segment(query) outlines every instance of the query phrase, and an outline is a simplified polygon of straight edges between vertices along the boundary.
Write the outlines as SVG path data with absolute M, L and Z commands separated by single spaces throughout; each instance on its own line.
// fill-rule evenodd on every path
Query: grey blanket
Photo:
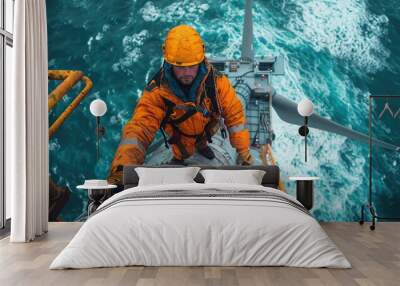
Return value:
M 303 205 L 296 201 L 292 200 L 280 195 L 258 190 L 223 191 L 209 188 L 211 189 L 196 190 L 192 191 L 186 190 L 182 190 L 146 191 L 131 192 L 121 196 L 118 198 L 102 205 L 94 212 L 89 216 L 91 217 L 111 207 L 127 201 L 139 201 L 159 199 L 189 200 L 192 199 L 204 199 L 209 200 L 215 198 L 244 199 L 257 199 L 257 201 L 263 200 L 288 205 L 308 215 L 311 215 L 307 209 Z

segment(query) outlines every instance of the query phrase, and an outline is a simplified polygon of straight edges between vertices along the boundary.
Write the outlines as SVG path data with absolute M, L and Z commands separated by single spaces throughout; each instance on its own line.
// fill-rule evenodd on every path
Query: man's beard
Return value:
M 191 85 L 194 79 L 194 77 L 192 76 L 183 76 L 177 79 L 179 80 L 181 84 L 187 85 Z

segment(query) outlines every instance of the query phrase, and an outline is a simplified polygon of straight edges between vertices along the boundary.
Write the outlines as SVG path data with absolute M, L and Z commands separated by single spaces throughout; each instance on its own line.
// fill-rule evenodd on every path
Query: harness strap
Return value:
M 167 108 L 165 115 L 163 119 L 160 124 L 160 127 L 163 128 L 164 128 L 169 119 L 170 116 L 173 112 L 173 110 L 175 106 L 175 104 L 171 101 L 163 97 L 162 98 Z
M 178 118 L 174 119 L 170 119 L 168 122 L 176 125 L 181 123 L 185 121 L 191 117 L 198 112 L 195 108 L 191 108 L 181 116 Z
M 209 111 L 207 109 L 200 106 L 194 106 L 180 105 L 176 105 L 175 108 L 176 109 L 187 111 L 192 110 L 190 109 L 195 109 L 197 113 L 198 111 L 204 115 L 202 116 L 209 117 L 211 116 Z
M 210 98 L 213 110 L 217 115 L 219 120 L 221 133 L 222 138 L 225 139 L 227 138 L 227 133 L 222 115 L 221 109 L 218 101 L 216 91 L 215 78 L 214 73 L 216 73 L 213 68 L 212 68 L 210 72 L 211 76 L 207 78 L 205 84 L 206 82 L 205 90 L 207 94 L 207 97 Z M 211 137 L 209 141 L 210 143 L 211 139 Z
M 150 91 L 154 89 L 155 87 L 160 86 L 163 73 L 163 69 L 161 67 L 156 74 L 153 77 L 146 85 L 145 89 L 148 91 Z
M 173 109 L 175 104 L 171 101 L 167 99 L 163 98 L 165 104 L 167 108 L 165 115 L 163 119 L 160 124 L 160 129 L 164 140 L 164 144 L 166 148 L 169 148 L 168 140 L 164 129 L 169 117 L 173 112 Z
M 205 88 L 201 96 L 200 102 L 201 104 L 206 96 L 210 99 L 212 107 L 212 111 L 217 114 L 220 114 L 220 110 L 217 101 L 216 95 L 215 76 L 214 70 L 212 67 L 205 81 Z
M 167 108 L 165 115 L 160 125 L 161 132 L 164 139 L 165 146 L 169 149 L 169 144 L 176 144 L 181 151 L 183 157 L 187 153 L 184 147 L 180 142 L 179 137 L 181 136 L 196 138 L 205 134 L 207 138 L 208 142 L 212 142 L 211 137 L 212 136 L 206 127 L 203 133 L 194 135 L 187 134 L 181 130 L 177 125 L 187 120 L 198 112 L 202 113 L 204 117 L 211 117 L 210 112 L 205 108 L 198 106 L 177 105 L 171 101 L 163 97 L 162 97 Z M 220 124 L 221 134 L 224 139 L 227 138 L 227 134 L 221 113 L 221 109 L 218 102 L 217 98 L 215 80 L 215 72 L 212 67 L 205 81 L 205 86 L 201 96 L 199 104 L 202 105 L 205 97 L 209 98 L 211 102 L 212 113 L 216 115 Z M 178 109 L 187 111 L 183 115 L 175 119 L 171 119 L 170 116 L 173 112 L 174 109 Z M 162 68 L 149 83 L 151 83 L 154 79 L 153 85 L 159 85 L 162 77 Z M 165 128 L 166 124 L 170 124 L 174 130 L 172 137 L 168 139 L 165 133 Z
M 164 144 L 167 149 L 169 149 L 169 146 L 167 137 L 163 128 L 160 128 L 164 141 Z
M 174 124 L 171 124 L 171 125 L 175 131 L 179 133 L 179 134 L 184 136 L 187 137 L 195 138 L 201 135 L 202 134 L 196 134 L 194 135 L 188 134 L 182 131 L 179 127 Z

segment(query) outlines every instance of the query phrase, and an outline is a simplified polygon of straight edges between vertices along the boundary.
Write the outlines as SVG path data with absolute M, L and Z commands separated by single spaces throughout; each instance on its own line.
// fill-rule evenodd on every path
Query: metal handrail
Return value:
M 93 86 L 92 81 L 88 77 L 84 76 L 83 72 L 79 71 L 67 70 L 48 70 L 48 78 L 51 80 L 64 80 L 49 94 L 48 105 L 48 110 L 51 111 L 54 107 L 63 97 L 66 94 L 81 80 L 85 83 L 85 87 L 81 91 L 74 99 L 70 104 L 52 124 L 49 129 L 49 139 L 53 135 L 79 104 L 85 97 Z

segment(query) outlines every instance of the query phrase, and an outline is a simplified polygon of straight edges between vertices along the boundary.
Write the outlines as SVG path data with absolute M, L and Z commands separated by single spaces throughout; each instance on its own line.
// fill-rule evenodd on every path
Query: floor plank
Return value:
M 20 243 L 10 243 L 8 238 L 0 239 L 0 285 L 4 286 L 31 285 L 71 286 L 76 285 L 125 285 L 148 286 L 178 286 L 182 285 L 205 286 L 227 285 L 232 286 L 298 285 L 311 286 L 318 285 L 383 286 L 399 285 L 400 261 L 400 222 L 380 222 L 375 231 L 370 231 L 368 225 L 361 226 L 357 223 L 321 223 L 324 229 L 346 256 L 352 264 L 353 269 L 316 269 L 281 267 L 124 267 L 77 270 L 65 270 L 49 271 L 48 267 L 57 254 L 61 251 L 80 228 L 82 223 L 50 223 L 49 233 L 28 244 Z

